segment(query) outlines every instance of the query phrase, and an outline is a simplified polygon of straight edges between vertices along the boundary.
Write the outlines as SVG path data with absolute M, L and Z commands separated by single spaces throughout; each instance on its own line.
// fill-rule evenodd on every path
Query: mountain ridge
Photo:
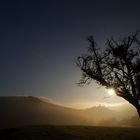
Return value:
M 39 98 L 34 96 L 1 96 L 0 99 L 0 125 L 0 129 L 6 128 L 10 128 L 29 125 L 94 125 L 92 126 L 99 125 L 107 125 L 112 126 L 121 125 L 118 122 L 117 118 L 118 118 L 120 114 L 117 114 L 117 112 L 111 110 L 104 106 L 95 106 L 91 108 L 83 109 L 76 109 L 59 105 L 49 102 L 43 101 Z M 125 122 L 128 124 L 129 120 Z M 111 120 L 112 121 L 114 122 L 112 124 Z

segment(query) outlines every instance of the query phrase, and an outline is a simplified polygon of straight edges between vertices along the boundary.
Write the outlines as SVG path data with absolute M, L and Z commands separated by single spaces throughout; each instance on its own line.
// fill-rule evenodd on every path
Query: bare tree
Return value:
M 119 96 L 125 99 L 126 100 L 135 107 L 140 117 L 140 42 L 138 39 L 138 32 L 139 34 L 138 30 L 136 33 L 123 38 L 117 41 L 113 38 L 107 39 L 105 47 L 104 46 L 105 49 L 98 48 L 92 36 L 88 37 L 87 40 L 89 41 L 90 45 L 88 48 L 87 53 L 78 57 L 76 63 L 81 70 L 82 72 L 82 77 L 79 83 L 81 85 L 89 84 L 93 79 L 95 81 L 102 86 L 104 86 L 107 88 L 113 88 L 117 96 Z

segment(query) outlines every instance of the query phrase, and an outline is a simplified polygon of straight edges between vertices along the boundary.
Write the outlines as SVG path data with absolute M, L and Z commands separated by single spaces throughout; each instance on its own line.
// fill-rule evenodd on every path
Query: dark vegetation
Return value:
M 135 107 L 138 113 L 138 114 L 140 118 L 140 42 L 138 36 L 138 30 L 135 34 L 122 38 L 118 41 L 116 41 L 113 37 L 109 39 L 108 38 L 105 44 L 107 44 L 106 45 L 100 48 L 98 48 L 96 42 L 95 42 L 93 37 L 91 36 L 87 38 L 90 44 L 88 48 L 88 52 L 86 54 L 82 55 L 77 58 L 77 64 L 78 66 L 81 70 L 83 74 L 82 78 L 79 83 L 80 85 L 89 84 L 92 80 L 96 81 L 99 85 L 104 86 L 107 88 L 113 88 L 115 91 L 116 95 L 122 97 Z
M 139 136 L 140 129 L 134 128 L 128 128 L 110 127 L 100 127 L 82 126 L 31 126 L 29 127 L 25 127 L 10 129 L 0 130 L 0 140 L 139 140 L 140 138 L 140 134 Z

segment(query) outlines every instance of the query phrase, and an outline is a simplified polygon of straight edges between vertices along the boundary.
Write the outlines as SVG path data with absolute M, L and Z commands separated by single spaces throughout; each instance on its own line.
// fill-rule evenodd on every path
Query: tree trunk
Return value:
M 139 117 L 140 119 L 140 106 L 139 103 L 136 107 Z
M 133 99 L 129 100 L 131 99 L 128 100 L 126 99 L 132 106 L 133 104 L 133 108 L 134 106 L 138 114 L 138 115 L 140 119 L 140 105 L 139 100 L 135 99 L 131 100 Z
M 139 100 L 135 99 L 137 100 L 134 100 L 133 104 L 135 107 L 137 111 L 139 117 L 140 119 L 140 105 Z
M 135 108 L 138 114 L 138 115 L 140 119 L 140 105 L 139 100 L 135 99 L 128 102 L 133 105 Z

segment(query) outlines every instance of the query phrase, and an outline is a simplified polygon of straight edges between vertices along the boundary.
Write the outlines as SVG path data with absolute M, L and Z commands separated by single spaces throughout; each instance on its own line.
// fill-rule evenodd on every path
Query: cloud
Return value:
M 36 96 L 43 101 L 51 103 L 54 103 L 54 101 L 50 98 L 43 96 Z
M 54 100 L 45 96 L 36 96 L 43 101 L 54 104 L 61 106 L 66 106 L 66 105 L 60 102 Z
M 121 108 L 131 107 L 130 106 L 130 104 L 126 102 L 113 103 L 99 102 L 76 102 L 72 103 L 69 103 L 65 105 L 73 108 L 82 109 L 89 108 L 95 106 L 99 106 L 100 105 L 105 106 L 112 109 Z

